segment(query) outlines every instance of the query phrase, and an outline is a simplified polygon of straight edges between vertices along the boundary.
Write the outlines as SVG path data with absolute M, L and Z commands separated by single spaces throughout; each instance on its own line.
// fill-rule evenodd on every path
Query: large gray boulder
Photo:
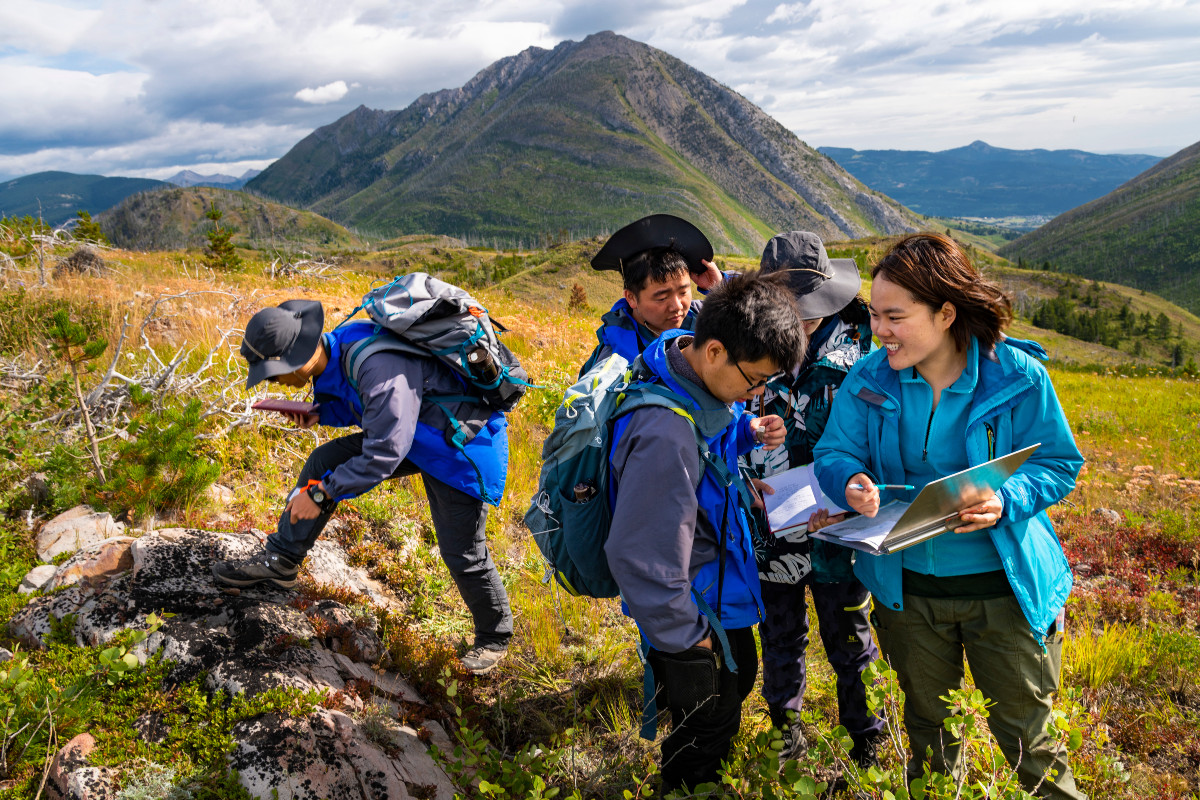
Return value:
M 100 645 L 125 628 L 142 626 L 148 613 L 174 614 L 133 651 L 143 663 L 158 651 L 173 665 L 167 681 L 178 684 L 206 674 L 206 688 L 213 693 L 254 695 L 280 686 L 324 693 L 326 706 L 307 716 L 294 718 L 272 714 L 244 721 L 235 726 L 236 749 L 230 756 L 230 767 L 238 770 L 242 784 L 256 797 L 394 800 L 414 796 L 451 800 L 455 789 L 430 755 L 422 739 L 450 748 L 445 732 L 433 721 L 422 734 L 399 723 L 396 709 L 426 702 L 402 676 L 387 669 L 386 652 L 371 624 L 336 600 L 307 597 L 269 585 L 234 591 L 214 585 L 210 567 L 215 560 L 243 558 L 262 546 L 256 535 L 165 528 L 134 539 L 96 543 L 82 549 L 56 569 L 51 581 L 61 589 L 34 599 L 13 617 L 9 632 L 30 648 L 44 647 L 53 621 L 74 620 L 70 631 L 79 645 Z M 389 602 L 385 590 L 349 564 L 335 543 L 320 541 L 305 565 L 303 579 L 349 588 L 381 603 Z M 114 775 L 63 755 L 59 784 L 67 796 L 89 785 L 93 797 L 103 797 Z M 369 704 L 378 724 L 362 727 L 351 717 Z M 152 718 L 137 721 L 147 738 L 163 736 Z M 416 718 L 440 716 L 437 709 Z

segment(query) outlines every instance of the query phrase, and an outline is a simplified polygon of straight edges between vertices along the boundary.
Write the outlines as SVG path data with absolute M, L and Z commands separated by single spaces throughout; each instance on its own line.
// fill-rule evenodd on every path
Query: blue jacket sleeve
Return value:
M 823 433 L 813 450 L 815 472 L 819 483 L 825 494 L 839 506 L 849 508 L 845 495 L 845 486 L 856 473 L 865 473 L 875 479 L 869 467 L 871 460 L 867 431 L 867 421 L 868 415 L 865 402 L 847 390 L 856 384 L 848 379 L 839 392 L 835 395 Z
M 1063 410 L 1046 371 L 1039 363 L 1034 369 L 1035 390 L 1012 410 L 1013 451 L 1041 442 L 1041 446 L 1001 488 L 998 493 L 1003 503 L 1002 519 L 1006 522 L 1018 522 L 1031 518 L 1065 497 L 1074 489 L 1076 478 L 1084 460 L 1076 445 Z

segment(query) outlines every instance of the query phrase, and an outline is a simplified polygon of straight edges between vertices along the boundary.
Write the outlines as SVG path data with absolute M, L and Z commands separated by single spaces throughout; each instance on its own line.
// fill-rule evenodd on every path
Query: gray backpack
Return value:
M 421 272 L 401 276 L 367 293 L 360 304 L 339 326 L 363 309 L 377 327 L 377 333 L 355 342 L 348 348 L 344 362 L 351 385 L 357 391 L 360 366 L 368 355 L 385 350 L 438 358 L 464 380 L 466 392 L 494 410 L 510 412 L 529 386 L 528 376 L 513 353 L 499 341 L 498 334 L 508 330 L 490 318 L 486 308 L 462 289 Z

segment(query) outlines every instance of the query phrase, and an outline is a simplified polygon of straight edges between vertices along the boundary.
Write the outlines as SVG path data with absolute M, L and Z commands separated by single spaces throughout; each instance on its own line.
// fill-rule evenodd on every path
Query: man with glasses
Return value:
M 504 655 L 514 627 L 505 587 L 490 556 L 485 536 L 488 503 L 497 504 L 503 492 L 507 468 L 507 435 L 504 415 L 462 394 L 462 381 L 438 359 L 388 349 L 362 357 L 356 386 L 352 386 L 342 360 L 350 344 L 377 332 L 373 322 L 352 322 L 323 335 L 323 310 L 319 301 L 293 300 L 258 312 L 248 321 L 240 353 L 249 362 L 247 389 L 267 380 L 298 389 L 312 383 L 317 413 L 288 415 L 305 429 L 316 424 L 363 429 L 316 447 L 307 460 L 277 524 L 262 550 L 246 560 L 216 562 L 211 569 L 218 583 L 241 588 L 268 582 L 285 589 L 296 585 L 299 566 L 318 538 L 340 500 L 358 496 L 387 479 L 422 473 L 440 553 L 474 619 L 475 643 L 461 659 L 465 668 L 479 675 L 490 671 Z M 470 437 L 461 450 L 447 442 L 451 416 Z
M 742 700 L 752 691 L 758 668 L 753 629 L 763 615 L 752 542 L 748 492 L 737 471 L 737 456 L 758 446 L 777 447 L 784 439 L 783 421 L 777 416 L 755 417 L 744 411 L 744 402 L 762 391 L 767 381 L 792 368 L 805 346 L 801 316 L 784 284 L 752 275 L 732 276 L 709 294 L 698 317 L 694 336 L 684 331 L 670 331 L 652 342 L 633 366 L 637 380 L 659 384 L 673 395 L 679 407 L 643 406 L 615 420 L 610 453 L 612 523 L 604 552 L 629 614 L 639 625 L 657 689 L 656 698 L 670 709 L 674 727 L 662 745 L 663 791 L 717 780 L 717 770 L 740 726 Z

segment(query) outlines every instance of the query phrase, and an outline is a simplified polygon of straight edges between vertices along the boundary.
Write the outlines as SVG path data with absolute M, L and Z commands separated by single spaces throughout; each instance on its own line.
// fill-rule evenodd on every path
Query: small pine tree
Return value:
M 78 221 L 73 230 L 74 237 L 78 240 L 92 242 L 103 245 L 109 245 L 109 241 L 101 229 L 99 223 L 93 220 L 89 212 L 85 210 L 78 210 L 76 214 Z
M 574 283 L 572 289 L 570 297 L 567 305 L 568 311 L 585 310 L 588 306 L 588 299 L 586 289 L 578 283 Z
M 100 357 L 107 348 L 108 343 L 100 339 L 92 339 L 84 325 L 71 321 L 66 311 L 60 310 L 54 313 L 47 330 L 52 352 L 69 366 L 72 377 L 72 386 L 76 402 L 84 422 L 94 469 L 100 481 L 104 482 L 106 477 L 99 453 L 96 433 L 87 404 L 83 396 L 79 373 L 87 368 L 88 363 Z
M 219 225 L 223 214 L 215 204 L 205 212 L 205 217 L 213 222 L 213 228 L 206 233 L 209 243 L 205 253 L 205 261 L 211 269 L 228 271 L 238 268 L 242 263 L 231 241 L 234 229 Z

